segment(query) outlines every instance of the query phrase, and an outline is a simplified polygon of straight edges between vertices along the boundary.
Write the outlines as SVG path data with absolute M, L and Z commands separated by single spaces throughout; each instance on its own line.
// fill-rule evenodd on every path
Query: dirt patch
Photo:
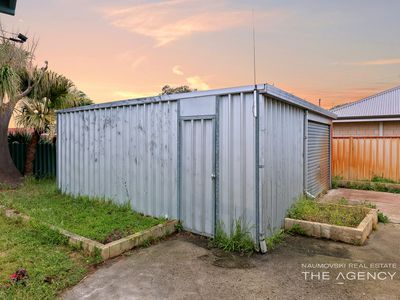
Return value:
M 255 265 L 250 255 L 243 256 L 233 253 L 226 252 L 216 249 L 212 249 L 211 253 L 203 255 L 198 258 L 205 262 L 206 262 L 218 267 L 232 269 L 247 269 L 255 267 Z
M 320 243 L 325 239 L 319 239 L 296 236 L 287 236 L 285 246 L 281 249 L 282 251 L 295 252 L 305 255 L 310 257 L 323 255 L 324 256 L 328 256 L 336 258 L 343 258 L 350 259 L 352 256 L 350 251 L 348 247 L 343 244 L 339 242 L 335 243 Z
M 183 238 L 189 242 L 194 244 L 195 245 L 205 249 L 209 250 L 213 248 L 211 244 L 211 240 L 209 238 L 191 233 L 189 232 L 184 231 L 179 233 L 175 236 L 182 238 Z
M 106 244 L 120 239 L 130 235 L 132 234 L 134 234 L 130 231 L 125 232 L 117 229 L 115 229 L 102 241 L 101 242 L 101 243 Z

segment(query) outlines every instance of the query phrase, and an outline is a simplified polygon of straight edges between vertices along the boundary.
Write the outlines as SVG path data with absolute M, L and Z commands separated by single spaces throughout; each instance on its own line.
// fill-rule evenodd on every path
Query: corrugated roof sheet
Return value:
M 253 85 L 220 89 L 209 90 L 205 91 L 197 91 L 186 93 L 165 95 L 161 95 L 150 97 L 117 101 L 78 107 L 64 109 L 56 112 L 59 113 L 65 113 L 77 111 L 99 109 L 113 107 L 118 107 L 136 104 L 139 103 L 146 103 L 168 101 L 190 98 L 214 95 L 220 95 L 233 94 L 245 92 L 251 92 L 256 88 L 260 93 L 269 95 L 278 99 L 308 110 L 312 111 L 318 114 L 334 119 L 336 119 L 336 114 L 328 110 L 326 110 L 309 102 L 282 90 L 274 86 L 267 84 L 257 84 L 256 87 Z
M 400 116 L 400 86 L 387 90 L 352 103 L 347 104 L 337 108 L 330 110 L 336 114 L 339 119 L 354 118 L 366 118 L 396 116 L 396 117 Z

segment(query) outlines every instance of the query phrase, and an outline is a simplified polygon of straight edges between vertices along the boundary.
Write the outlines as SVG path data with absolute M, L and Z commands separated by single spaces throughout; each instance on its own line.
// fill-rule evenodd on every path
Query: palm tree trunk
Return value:
M 13 107 L 8 103 L 0 106 L 0 183 L 8 184 L 14 186 L 20 183 L 22 178 L 20 173 L 16 167 L 11 157 L 8 144 L 8 127 L 11 117 L 13 111 Z
M 29 176 L 33 175 L 33 169 L 34 161 L 38 144 L 40 139 L 40 132 L 36 130 L 34 130 L 33 134 L 27 149 L 25 163 L 24 170 L 24 174 L 25 176 Z

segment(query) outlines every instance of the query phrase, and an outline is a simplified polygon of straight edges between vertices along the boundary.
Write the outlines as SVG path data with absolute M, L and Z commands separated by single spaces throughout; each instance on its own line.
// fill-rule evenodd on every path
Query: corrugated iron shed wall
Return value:
M 303 168 L 304 114 L 304 110 L 274 99 L 264 97 L 260 103 L 260 165 L 263 167 L 260 169 L 261 209 L 261 234 L 269 236 L 282 226 L 288 209 L 298 198 L 303 192 Z
M 177 101 L 172 101 L 162 102 L 62 113 L 58 115 L 59 144 L 58 163 L 59 168 L 58 183 L 61 191 L 74 195 L 87 195 L 112 199 L 121 204 L 129 202 L 133 209 L 148 215 L 177 218 Z
M 218 134 L 219 150 L 219 164 L 218 209 L 219 219 L 228 231 L 232 228 L 234 221 L 240 218 L 251 230 L 254 237 L 256 232 L 255 189 L 255 157 L 256 153 L 255 146 L 255 120 L 253 116 L 253 93 L 230 94 L 225 96 L 221 96 L 219 100 L 219 130 Z

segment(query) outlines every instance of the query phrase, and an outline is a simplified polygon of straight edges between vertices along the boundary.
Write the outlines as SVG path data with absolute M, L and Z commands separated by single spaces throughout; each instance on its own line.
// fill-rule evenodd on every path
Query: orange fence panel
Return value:
M 374 176 L 379 176 L 397 181 L 400 181 L 400 137 L 332 137 L 332 162 L 333 176 L 340 176 L 347 180 L 359 180 L 370 179 Z

